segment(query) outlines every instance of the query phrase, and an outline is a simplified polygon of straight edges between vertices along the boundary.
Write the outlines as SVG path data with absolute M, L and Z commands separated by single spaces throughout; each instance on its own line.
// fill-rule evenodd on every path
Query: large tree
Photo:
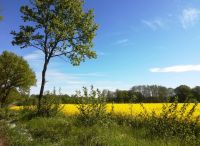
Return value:
M 15 91 L 20 92 L 24 92 L 22 93 L 29 91 L 30 87 L 34 85 L 35 85 L 36 81 L 35 74 L 29 66 L 27 62 L 22 57 L 18 56 L 13 53 L 6 51 L 4 51 L 0 56 L 0 99 L 0 105 L 1 107 L 5 106 L 7 99 L 11 93 L 11 92 Z
M 93 10 L 87 10 L 83 9 L 84 0 L 30 0 L 30 6 L 22 6 L 20 10 L 22 14 L 22 18 L 24 22 L 28 22 L 27 25 L 20 26 L 20 31 L 18 32 L 12 31 L 11 34 L 13 34 L 14 38 L 12 42 L 13 45 L 18 45 L 22 48 L 33 47 L 40 50 L 44 53 L 44 63 L 42 73 L 42 79 L 40 91 L 38 101 L 38 111 L 40 111 L 41 105 L 41 100 L 43 96 L 44 89 L 45 83 L 45 77 L 48 65 L 51 59 L 51 58 L 59 56 L 64 57 L 72 63 L 72 65 L 78 65 L 87 58 L 96 58 L 96 52 L 90 49 L 94 46 L 93 45 L 92 41 L 95 36 L 95 33 L 97 29 L 97 26 L 94 22 L 94 17 Z

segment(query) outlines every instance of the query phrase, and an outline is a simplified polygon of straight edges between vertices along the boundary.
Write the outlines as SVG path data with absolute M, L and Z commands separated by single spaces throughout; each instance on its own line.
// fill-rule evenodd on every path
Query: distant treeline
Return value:
M 181 103 L 186 102 L 200 102 L 200 86 L 197 86 L 193 88 L 188 87 L 190 86 L 182 85 L 176 88 L 168 88 L 163 86 L 153 85 L 142 85 L 140 86 L 134 86 L 129 90 L 120 90 L 112 91 L 106 90 L 106 89 L 102 91 L 102 95 L 108 103 L 155 103 L 172 102 L 177 101 Z M 70 103 L 80 103 L 81 99 L 82 101 L 83 99 L 74 95 L 69 96 L 71 95 L 64 94 L 66 95 L 58 94 L 57 95 L 54 88 L 53 94 L 52 92 L 51 96 L 55 96 L 59 99 L 61 103 L 65 104 Z M 37 95 L 31 95 L 31 99 L 36 102 Z
M 193 88 L 188 87 L 190 86 L 182 85 L 180 86 L 174 89 L 175 88 L 168 88 L 163 86 L 151 85 L 143 85 L 141 86 L 134 86 L 129 90 L 117 90 L 114 92 L 108 91 L 110 90 L 105 90 L 103 91 L 108 102 L 125 103 L 129 103 L 133 102 L 138 103 L 142 102 L 143 103 L 156 103 L 169 102 L 173 102 L 177 100 L 179 102 L 199 102 L 200 100 L 200 86 L 197 86 Z

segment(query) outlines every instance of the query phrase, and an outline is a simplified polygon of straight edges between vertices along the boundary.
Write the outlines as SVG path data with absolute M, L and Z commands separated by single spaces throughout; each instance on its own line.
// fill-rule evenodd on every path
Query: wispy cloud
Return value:
M 182 14 L 180 18 L 181 20 L 182 27 L 185 29 L 191 26 L 194 26 L 200 19 L 200 10 L 195 8 L 186 8 L 188 9 L 184 9 L 182 12 Z
M 150 20 L 142 20 L 143 25 L 144 24 L 152 30 L 155 31 L 161 28 L 164 28 L 164 22 L 160 19 L 156 19 L 152 20 L 148 21 Z
M 42 59 L 43 57 L 42 51 L 38 50 L 34 51 L 34 52 L 24 56 L 24 60 L 25 59 L 28 61 L 37 61 Z
M 84 86 L 90 85 L 89 84 L 88 80 L 82 77 L 82 75 L 78 74 L 70 74 L 63 71 L 57 70 L 53 68 L 49 68 L 51 69 L 47 70 L 46 79 L 45 91 L 50 90 L 50 91 L 54 88 L 52 87 L 60 88 L 61 86 L 63 94 L 64 93 L 68 93 L 72 94 L 75 90 L 80 89 Z M 31 93 L 38 94 L 39 92 L 40 87 L 41 83 L 41 72 L 36 72 L 37 80 L 37 86 L 31 88 Z
M 72 75 L 74 74 L 68 74 L 64 72 L 50 68 L 51 69 L 47 70 L 46 78 L 45 91 L 49 90 L 52 91 L 53 87 L 56 87 L 57 89 L 61 87 L 62 89 L 62 93 L 73 93 L 76 89 L 80 89 L 81 87 L 86 85 L 88 84 L 87 81 L 82 79 L 82 78 L 75 76 Z M 38 94 L 39 92 L 40 87 L 41 83 L 41 72 L 36 72 L 37 82 L 37 86 L 31 88 L 31 93 L 34 94 Z
M 57 90 L 61 87 L 62 93 L 73 94 L 76 90 L 80 90 L 84 86 L 89 88 L 92 84 L 94 87 L 101 89 L 99 90 L 106 89 L 114 90 L 118 88 L 122 89 L 124 88 L 128 89 L 132 86 L 123 86 L 125 85 L 121 83 L 123 82 L 115 81 L 110 81 L 109 78 L 109 74 L 105 72 L 94 72 L 69 72 L 61 67 L 62 62 L 58 60 L 53 60 L 49 65 L 46 76 L 46 80 L 45 91 L 49 90 L 52 91 L 54 86 L 55 86 Z M 24 56 L 24 57 L 29 63 L 36 73 L 37 81 L 37 86 L 31 88 L 31 94 L 38 94 L 40 89 L 41 81 L 41 73 L 43 61 L 43 56 L 42 52 L 38 51 L 35 51 L 31 53 Z M 123 41 L 121 40 L 120 44 L 126 44 L 126 40 Z M 63 65 L 65 65 L 64 62 Z
M 115 43 L 119 45 L 120 44 L 127 44 L 129 40 L 127 39 L 123 39 L 119 40 Z
M 104 56 L 108 54 L 104 52 L 103 52 L 97 52 L 98 57 L 99 56 Z
M 78 74 L 66 73 L 62 71 L 56 70 L 52 68 L 50 68 L 47 72 L 46 76 L 48 84 L 52 86 L 62 85 L 66 85 L 73 84 L 80 85 L 84 86 L 82 85 L 89 83 L 87 82 L 86 81 L 88 77 L 90 78 L 93 77 L 104 77 L 107 75 L 103 73 L 93 72 L 95 73 L 83 73 Z M 41 80 L 41 74 L 40 72 L 36 72 L 36 75 L 38 80 L 37 84 L 38 86 L 42 83 L 40 82 Z
M 167 67 L 161 68 L 154 68 L 150 69 L 150 72 L 159 73 L 171 73 L 169 72 L 173 73 L 174 71 L 174 73 L 189 72 L 199 71 L 198 72 L 200 71 L 200 64 L 197 65 L 180 65 Z
M 104 77 L 107 75 L 105 73 L 95 72 L 93 73 L 88 73 L 76 74 L 72 74 L 73 76 L 80 77 Z

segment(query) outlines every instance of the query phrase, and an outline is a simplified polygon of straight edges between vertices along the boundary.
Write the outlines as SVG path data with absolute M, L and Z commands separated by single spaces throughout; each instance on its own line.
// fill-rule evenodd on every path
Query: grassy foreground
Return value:
M 21 110 L 15 110 L 5 109 L 0 111 L 0 140 L 3 141 L 5 146 L 183 146 L 200 145 L 200 130 L 198 114 L 199 114 L 199 104 L 182 104 L 175 103 L 171 104 L 108 104 L 74 105 L 71 104 L 62 106 L 62 111 L 52 116 L 42 117 L 34 115 L 34 111 L 28 107 Z M 19 107 L 14 107 L 14 109 L 19 109 Z
M 0 122 L 1 133 L 2 131 L 6 135 L 6 139 L 4 139 L 8 145 L 15 146 L 107 146 L 105 145 L 114 146 L 137 146 L 137 145 L 141 146 L 145 146 L 149 145 L 150 146 L 179 145 L 180 141 L 175 139 L 173 140 L 164 140 L 160 138 L 156 138 L 152 139 L 152 138 L 146 136 L 147 132 L 147 129 L 142 129 L 132 128 L 126 125 L 121 125 L 113 121 L 111 123 L 107 123 L 103 125 L 99 123 L 91 126 L 87 126 L 81 125 L 77 123 L 76 119 L 67 117 L 63 117 L 57 116 L 59 117 L 47 118 L 35 118 L 29 121 L 21 121 L 14 125 L 9 125 L 5 126 L 7 123 Z

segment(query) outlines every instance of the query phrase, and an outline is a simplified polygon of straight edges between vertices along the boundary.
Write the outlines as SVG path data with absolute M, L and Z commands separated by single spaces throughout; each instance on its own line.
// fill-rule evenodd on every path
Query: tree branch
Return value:
M 35 45 L 31 43 L 30 42 L 30 46 L 31 46 L 44 52 L 44 50 Z
M 68 51 L 70 52 L 63 52 L 59 54 L 52 55 L 52 57 L 63 56 L 61 55 L 66 55 L 72 52 L 73 51 Z

